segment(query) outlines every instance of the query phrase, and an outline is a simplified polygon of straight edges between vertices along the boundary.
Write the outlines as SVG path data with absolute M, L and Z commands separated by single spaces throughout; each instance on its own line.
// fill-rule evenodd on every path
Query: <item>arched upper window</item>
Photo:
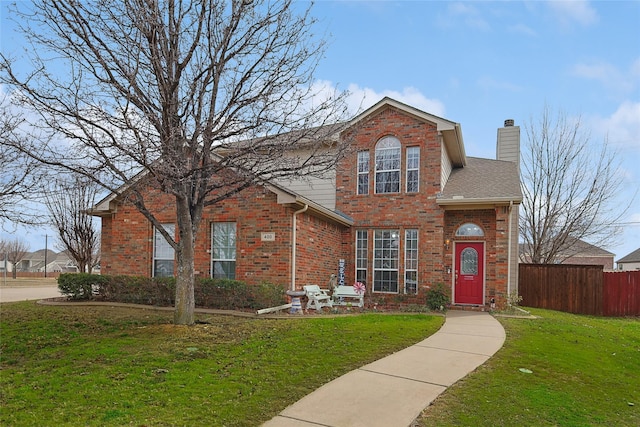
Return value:
M 455 236 L 484 236 L 484 232 L 478 225 L 471 223 L 465 223 L 459 227 L 456 231 Z
M 379 140 L 376 145 L 375 152 L 375 193 L 400 193 L 401 147 L 400 141 L 392 136 L 386 136 Z

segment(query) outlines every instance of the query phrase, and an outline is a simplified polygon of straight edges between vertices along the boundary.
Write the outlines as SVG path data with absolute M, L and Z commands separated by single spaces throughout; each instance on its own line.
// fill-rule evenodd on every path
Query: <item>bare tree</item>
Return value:
M 29 251 L 29 246 L 26 242 L 19 238 L 15 238 L 15 239 L 5 242 L 5 250 L 7 254 L 7 261 L 13 264 L 13 278 L 16 279 L 17 275 L 17 264 L 22 261 Z
M 76 177 L 69 182 L 57 180 L 45 194 L 45 203 L 48 209 L 50 221 L 55 227 L 58 233 L 59 249 L 67 252 L 75 262 L 80 272 L 90 273 L 97 262 L 96 255 L 99 249 L 99 233 L 94 224 L 93 218 L 89 212 L 95 204 L 98 189 L 96 184 L 85 177 Z
M 1 81 L 13 88 L 22 103 L 41 116 L 31 125 L 48 135 L 19 144 L 18 148 L 44 164 L 89 177 L 106 189 L 129 199 L 175 249 L 177 261 L 175 324 L 191 324 L 194 320 L 194 246 L 204 207 L 216 203 L 268 179 L 291 178 L 326 173 L 341 159 L 348 144 L 331 137 L 337 129 L 325 124 L 341 122 L 347 111 L 344 92 L 321 98 L 313 91 L 313 72 L 324 50 L 324 41 L 310 32 L 316 20 L 292 0 L 153 0 L 82 2 L 71 0 L 48 1 L 34 1 L 31 11 L 23 11 L 22 31 L 34 46 L 26 53 L 33 64 L 28 75 L 21 75 L 7 54 L 0 54 Z M 142 187 L 152 187 L 175 198 L 178 239 L 168 234 L 159 221 Z
M 1 92 L 0 87 L 0 224 L 7 222 L 14 223 L 33 224 L 38 222 L 37 218 L 27 206 L 28 201 L 35 199 L 38 190 L 37 163 L 33 159 L 6 143 L 11 140 L 15 141 L 24 137 L 20 131 L 20 126 L 23 121 L 18 113 L 11 108 L 9 95 Z
M 554 117 L 549 107 L 545 107 L 538 121 L 530 120 L 525 126 L 527 138 L 523 152 L 522 175 L 524 200 L 521 206 L 520 234 L 525 246 L 525 261 L 533 263 L 556 263 L 574 255 L 578 251 L 577 240 L 585 240 L 595 245 L 605 245 L 612 241 L 616 233 L 616 226 L 628 207 L 621 206 L 614 200 L 622 183 L 616 152 L 611 152 L 606 142 L 601 145 L 592 144 L 588 133 L 584 129 L 580 118 L 570 119 L 561 111 Z

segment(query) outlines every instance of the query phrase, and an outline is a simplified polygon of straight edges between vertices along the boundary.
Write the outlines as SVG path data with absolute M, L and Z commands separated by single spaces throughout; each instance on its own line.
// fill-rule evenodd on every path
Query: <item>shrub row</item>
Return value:
M 78 274 L 62 274 L 58 279 L 58 287 L 62 294 L 74 300 L 96 300 L 162 306 L 172 306 L 175 302 L 175 278 L 151 278 L 136 276 L 104 276 L 82 273 Z M 196 279 L 194 286 L 195 305 L 199 307 L 218 309 L 256 309 L 277 306 L 286 303 L 285 289 L 279 285 L 264 283 L 257 285 L 248 285 L 241 281 L 225 279 L 207 279 Z

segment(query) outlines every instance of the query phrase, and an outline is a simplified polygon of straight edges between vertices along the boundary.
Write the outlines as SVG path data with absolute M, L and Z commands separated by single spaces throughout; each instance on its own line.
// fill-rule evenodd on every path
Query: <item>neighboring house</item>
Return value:
M 576 239 L 569 249 L 562 252 L 558 255 L 559 264 L 588 265 L 602 265 L 605 270 L 613 270 L 614 266 L 614 260 L 615 254 L 581 240 Z M 520 261 L 524 262 L 529 262 L 530 257 L 525 244 L 519 244 Z
M 5 254 L 0 254 L 0 273 L 5 272 L 12 272 L 13 270 L 13 264 L 9 261 L 8 261 L 4 255 Z
M 617 269 L 620 271 L 627 271 L 640 270 L 640 248 L 639 248 L 622 258 L 617 261 Z
M 424 303 L 428 287 L 444 282 L 451 288 L 453 304 L 488 306 L 492 298 L 504 303 L 508 293 L 517 291 L 518 207 L 522 200 L 518 170 L 520 130 L 510 119 L 497 132 L 497 160 L 467 157 L 460 124 L 438 117 L 386 97 L 352 120 L 338 137 L 350 140 L 354 151 L 325 179 L 290 182 L 276 182 L 254 187 L 205 210 L 197 241 L 195 265 L 198 276 L 235 278 L 253 285 L 265 281 L 299 289 L 306 284 L 326 285 L 333 273 L 348 286 L 357 280 L 366 284 L 368 294 L 380 302 Z M 174 250 L 126 198 L 112 194 L 98 203 L 91 213 L 102 218 L 101 274 L 170 275 L 175 271 Z M 150 208 L 171 233 L 175 233 L 175 212 L 172 197 L 149 188 L 156 201 Z
M 74 262 L 68 254 L 64 251 L 57 253 L 51 250 L 46 250 L 46 258 L 45 255 L 45 250 L 43 249 L 37 251 L 28 253 L 25 256 L 17 265 L 17 271 L 28 272 L 45 272 L 45 264 L 46 266 L 46 272 L 59 272 L 63 273 L 72 272 L 77 272 L 78 270 Z
M 45 262 L 47 264 L 52 261 L 57 257 L 57 253 L 51 250 L 42 249 L 34 252 L 27 253 L 19 263 L 17 263 L 16 268 L 17 271 L 28 272 L 37 272 L 44 271 Z
M 79 270 L 74 261 L 65 250 L 59 253 L 47 264 L 46 269 L 47 272 L 72 273 L 77 273 Z M 40 273 L 45 271 L 44 266 L 39 268 Z
M 572 250 L 572 254 L 568 254 L 568 257 L 561 263 L 566 264 L 589 265 L 602 265 L 605 270 L 614 270 L 614 260 L 615 254 L 596 246 L 590 244 L 581 240 L 578 240 Z

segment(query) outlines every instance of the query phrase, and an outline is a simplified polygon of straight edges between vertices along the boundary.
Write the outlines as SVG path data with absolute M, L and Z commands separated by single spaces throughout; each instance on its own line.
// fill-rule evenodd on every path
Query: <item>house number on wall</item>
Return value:
M 261 235 L 261 241 L 275 241 L 276 239 L 275 232 L 262 232 Z

